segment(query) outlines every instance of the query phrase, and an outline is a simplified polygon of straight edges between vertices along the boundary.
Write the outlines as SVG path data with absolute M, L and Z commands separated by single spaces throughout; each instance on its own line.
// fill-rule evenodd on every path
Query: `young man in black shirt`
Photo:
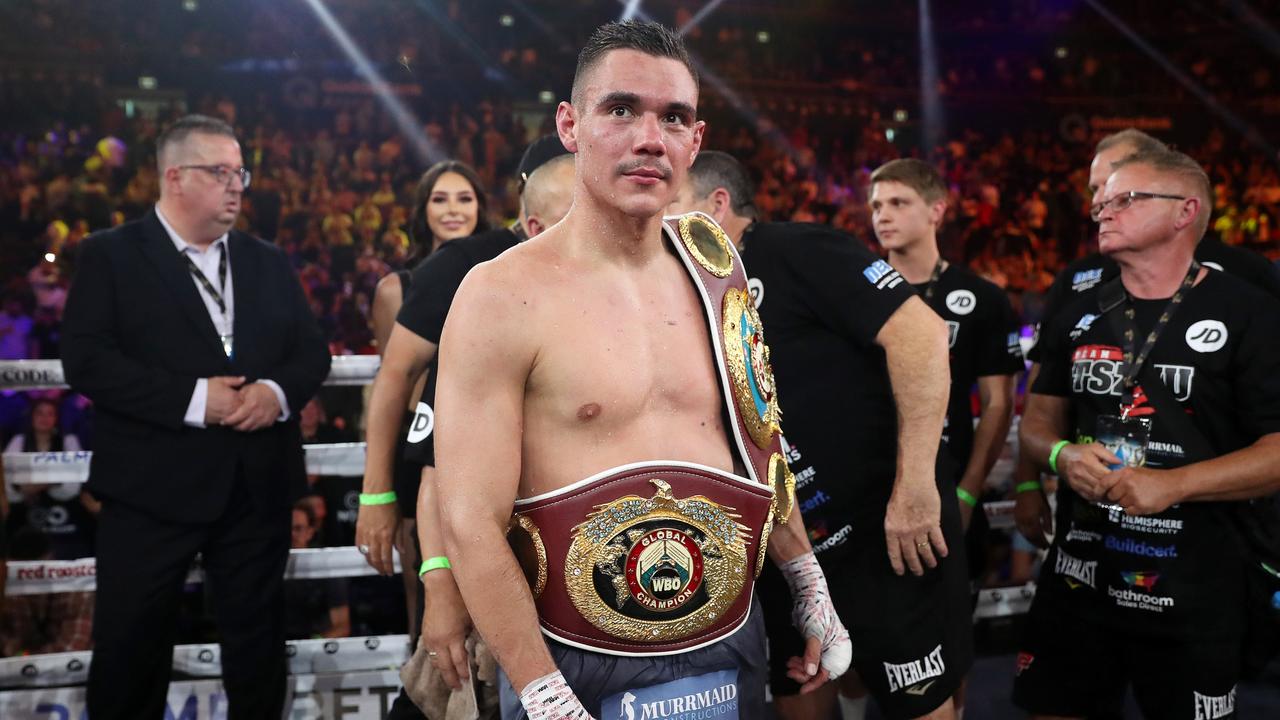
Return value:
M 750 183 L 741 165 L 725 152 L 701 151 L 670 212 L 702 211 L 714 217 L 740 249 L 754 300 L 766 328 L 785 427 L 785 447 L 797 479 L 797 498 L 814 550 L 826 572 L 836 610 L 854 638 L 854 665 L 888 718 L 954 718 L 951 697 L 972 659 L 971 625 L 962 532 L 952 473 L 935 471 L 949 385 L 945 327 L 898 272 L 849 235 L 818 225 L 756 222 Z M 775 706 L 781 718 L 828 718 L 834 703 L 834 688 L 798 696 L 798 684 L 786 677 L 785 659 L 796 654 L 803 641 L 786 619 L 787 587 L 772 568 L 766 568 L 757 587 L 766 611 Z M 903 534 L 907 516 L 915 525 L 914 534 Z
M 965 268 L 943 260 L 938 249 L 937 231 L 945 214 L 947 189 L 936 169 L 917 159 L 892 160 L 872 173 L 870 201 L 874 231 L 889 260 L 948 326 L 951 376 L 950 402 L 942 440 L 953 461 L 959 506 L 966 535 L 970 582 L 979 582 L 985 569 L 988 524 L 980 504 L 986 478 L 1002 449 L 1012 420 L 1015 376 L 1024 369 L 1016 316 L 1004 291 Z M 975 428 L 971 399 L 975 383 L 979 393 L 980 411 Z M 963 692 L 958 692 L 954 704 L 963 708 Z
M 1280 302 L 1238 278 L 1202 267 L 1193 256 L 1208 223 L 1213 194 L 1203 170 L 1184 154 L 1165 151 L 1138 154 L 1120 163 L 1094 202 L 1101 251 L 1120 266 L 1120 278 L 1070 301 L 1041 333 L 1042 368 L 1020 430 L 1024 453 L 1063 478 L 1056 518 L 1059 530 L 1042 572 L 1019 662 L 1014 700 L 1036 717 L 1092 717 L 1120 713 L 1127 685 L 1148 718 L 1233 718 L 1235 686 L 1240 674 L 1246 563 L 1226 514 L 1230 503 L 1272 493 L 1280 484 L 1280 359 L 1274 340 L 1280 332 Z M 1131 438 L 1126 444 L 1102 446 L 1103 432 Z
M 942 440 L 963 473 L 958 479 L 957 491 L 966 528 L 977 506 L 985 479 L 1000 452 L 1012 418 L 1015 375 L 1024 369 L 1016 316 L 1004 291 L 965 268 L 945 261 L 939 253 L 936 233 L 946 209 L 946 187 L 935 168 L 916 159 L 900 159 L 884 164 L 872 174 L 871 204 L 874 231 L 889 260 L 948 326 L 952 391 Z M 970 398 L 975 382 L 979 390 L 981 409 L 975 429 Z

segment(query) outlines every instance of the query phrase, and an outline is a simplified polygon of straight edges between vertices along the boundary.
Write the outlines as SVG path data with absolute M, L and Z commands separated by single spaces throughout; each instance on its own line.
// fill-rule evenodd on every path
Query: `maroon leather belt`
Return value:
M 775 505 L 773 488 L 709 467 L 689 463 L 656 462 L 627 465 L 607 471 L 555 492 L 515 502 L 511 540 L 532 587 L 543 633 L 564 643 L 599 652 L 620 655 L 660 655 L 680 653 L 721 640 L 740 628 L 749 615 L 753 585 L 765 556 Z

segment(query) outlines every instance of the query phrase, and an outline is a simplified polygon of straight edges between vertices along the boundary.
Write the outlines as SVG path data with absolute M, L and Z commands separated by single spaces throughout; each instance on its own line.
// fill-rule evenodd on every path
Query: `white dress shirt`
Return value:
M 180 237 L 157 206 L 156 211 L 157 217 L 179 253 L 185 254 L 213 287 L 221 293 L 226 309 L 225 314 L 218 304 L 195 277 L 191 278 L 217 332 L 221 336 L 232 336 L 235 307 L 228 235 L 224 234 L 213 242 L 203 251 L 188 243 Z M 208 378 L 201 378 L 197 381 L 184 418 L 184 423 L 190 426 L 204 428 L 208 394 Z M 281 387 L 273 380 L 263 379 L 258 381 L 271 389 L 279 402 L 281 413 L 277 421 L 287 420 L 290 414 L 286 398 Z M 227 254 L 225 287 L 219 287 L 218 266 L 222 252 Z

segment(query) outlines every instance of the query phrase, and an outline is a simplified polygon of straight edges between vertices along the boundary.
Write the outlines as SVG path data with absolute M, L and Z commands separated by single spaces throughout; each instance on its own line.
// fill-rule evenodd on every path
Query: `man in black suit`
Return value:
M 96 720 L 163 717 L 170 673 L 179 594 L 190 563 L 199 552 L 215 604 L 230 718 L 280 718 L 285 695 L 282 577 L 290 545 L 290 506 L 305 486 L 304 461 L 296 415 L 330 370 L 328 351 L 285 254 L 272 245 L 232 229 L 249 176 L 231 126 L 217 119 L 192 115 L 178 121 L 157 139 L 161 192 L 156 208 L 143 218 L 86 239 L 65 312 L 62 358 L 68 383 L 95 403 L 97 440 L 87 488 L 103 502 L 98 532 L 95 647 L 88 688 L 89 713 Z

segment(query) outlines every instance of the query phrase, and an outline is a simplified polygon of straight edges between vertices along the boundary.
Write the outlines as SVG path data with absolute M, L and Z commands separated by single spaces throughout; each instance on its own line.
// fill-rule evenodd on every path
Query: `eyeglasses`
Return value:
M 249 187 L 251 179 L 251 172 L 246 167 L 232 168 L 221 165 L 201 165 L 195 164 L 178 166 L 179 169 L 197 169 L 208 173 L 213 176 L 216 181 L 229 187 L 233 176 L 239 176 L 244 190 Z
M 1186 200 L 1185 196 L 1137 191 L 1127 191 L 1100 203 L 1093 204 L 1089 210 L 1093 221 L 1098 222 L 1103 211 L 1110 206 L 1115 214 L 1127 210 L 1136 200 L 1157 199 Z

